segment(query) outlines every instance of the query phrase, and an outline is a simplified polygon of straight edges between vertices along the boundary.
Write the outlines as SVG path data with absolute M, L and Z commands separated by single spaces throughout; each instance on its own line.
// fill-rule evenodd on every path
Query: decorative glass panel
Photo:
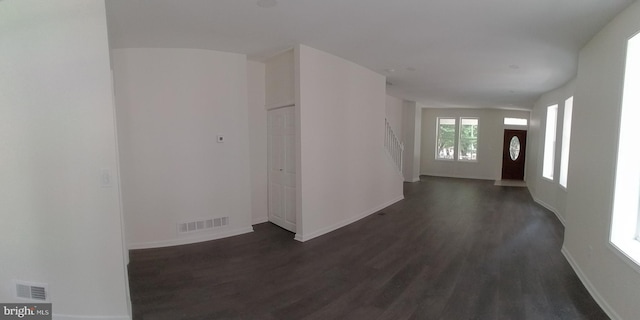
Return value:
M 518 159 L 520 152 L 520 142 L 517 136 L 513 136 L 510 142 L 510 145 L 509 150 L 511 159 L 515 161 L 517 159 Z

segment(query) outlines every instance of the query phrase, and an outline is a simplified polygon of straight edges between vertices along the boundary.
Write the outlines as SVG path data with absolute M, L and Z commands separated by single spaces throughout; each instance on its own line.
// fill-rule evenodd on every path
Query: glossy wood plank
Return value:
M 166 319 L 519 319 L 608 319 L 583 286 L 560 252 L 564 228 L 553 214 L 533 202 L 526 188 L 494 186 L 492 181 L 423 177 L 419 183 L 405 184 L 405 200 L 346 227 L 304 243 L 295 242 L 291 233 L 269 223 L 256 225 L 254 233 L 203 243 L 166 248 L 132 251 L 129 268 L 134 320 Z

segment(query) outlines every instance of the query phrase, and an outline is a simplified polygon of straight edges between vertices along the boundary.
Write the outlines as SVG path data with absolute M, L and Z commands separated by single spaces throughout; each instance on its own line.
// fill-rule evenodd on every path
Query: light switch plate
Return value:
M 113 186 L 113 182 L 112 180 L 113 178 L 110 169 L 102 169 L 101 172 L 101 187 L 104 188 L 109 188 Z

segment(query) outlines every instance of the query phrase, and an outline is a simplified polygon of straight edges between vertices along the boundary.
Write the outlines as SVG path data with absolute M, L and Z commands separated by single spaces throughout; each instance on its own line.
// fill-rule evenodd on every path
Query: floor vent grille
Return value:
M 178 223 L 178 233 L 189 233 L 202 231 L 214 229 L 224 227 L 229 224 L 229 217 L 221 217 L 217 218 L 213 218 L 209 219 L 186 222 Z
M 45 284 L 41 284 L 29 283 L 20 281 L 16 281 L 16 297 L 20 298 L 25 299 L 40 301 L 47 301 L 48 296 L 47 292 L 49 287 Z

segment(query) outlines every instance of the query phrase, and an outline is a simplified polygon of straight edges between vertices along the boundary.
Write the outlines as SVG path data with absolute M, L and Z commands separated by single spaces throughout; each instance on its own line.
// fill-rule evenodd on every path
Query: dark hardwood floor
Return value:
M 526 188 L 498 187 L 491 181 L 423 177 L 419 183 L 405 184 L 405 200 L 346 227 L 304 243 L 293 240 L 293 234 L 268 223 L 256 225 L 254 233 L 203 243 L 165 248 L 132 251 L 129 269 L 134 320 L 165 319 L 507 319 L 609 319 L 586 290 L 560 252 L 564 228 L 553 214 L 533 202 Z

